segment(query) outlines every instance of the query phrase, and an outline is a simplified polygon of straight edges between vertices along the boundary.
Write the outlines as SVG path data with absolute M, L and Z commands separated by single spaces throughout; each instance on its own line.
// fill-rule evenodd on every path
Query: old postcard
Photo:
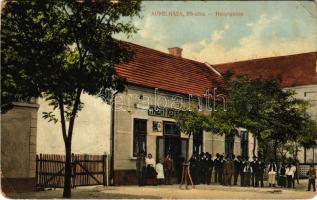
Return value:
M 18 1 L 2 0 L 1 5 L 1 187 L 3 198 L 40 198 L 157 199 L 307 199 L 316 198 L 317 126 L 317 12 L 316 1 L 164 1 L 116 0 Z

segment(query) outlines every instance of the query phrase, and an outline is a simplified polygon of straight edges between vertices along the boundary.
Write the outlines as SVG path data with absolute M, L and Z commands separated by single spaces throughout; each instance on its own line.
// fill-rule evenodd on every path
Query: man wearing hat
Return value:
M 205 184 L 207 183 L 207 179 L 208 167 L 207 157 L 205 153 L 203 152 L 201 152 L 200 157 L 200 175 L 199 173 L 200 179 L 199 178 L 200 182 L 200 183 Z
M 264 187 L 264 183 L 263 183 L 265 168 L 265 164 L 263 160 L 264 159 L 260 159 L 259 161 L 258 159 L 258 175 L 257 173 L 258 177 L 258 181 L 257 184 L 260 183 L 260 186 L 263 187 Z
M 240 172 L 240 186 L 243 186 L 241 187 L 245 186 L 245 179 L 244 168 L 245 168 L 247 163 L 248 157 L 246 157 L 240 161 L 240 167 L 241 165 Z
M 210 154 L 208 153 L 210 152 L 206 152 L 206 157 L 207 173 L 206 177 L 207 179 L 207 184 L 209 185 L 211 182 L 211 178 L 213 169 L 214 163 L 212 159 L 212 155 Z
M 231 181 L 234 171 L 234 164 L 232 160 L 230 158 L 228 154 L 225 160 L 223 166 L 224 164 L 224 171 L 223 169 L 224 173 L 224 178 L 223 182 L 225 186 L 229 185 L 229 186 L 231 185 Z
M 241 169 L 241 158 L 242 157 L 238 156 L 236 158 L 234 154 L 232 158 L 233 158 L 234 172 L 233 171 L 234 180 L 234 185 L 237 185 L 238 176 L 239 176 Z
M 198 169 L 197 156 L 195 153 L 194 156 L 193 154 L 189 161 L 190 163 L 190 172 L 193 182 L 195 185 L 198 184 L 197 178 L 196 177 Z
M 218 176 L 220 185 L 221 184 L 223 184 L 224 178 L 224 161 L 225 163 L 224 158 L 224 156 L 222 155 L 220 155 L 220 160 L 219 171 Z
M 253 187 L 258 187 L 258 164 L 257 157 L 255 156 L 253 156 L 253 161 L 251 161 L 250 165 L 252 169 L 251 179 L 251 183 Z
M 221 162 L 219 153 L 216 154 L 216 159 L 214 160 L 215 172 L 215 183 L 219 183 L 220 182 L 219 179 L 220 181 L 219 175 Z
M 311 164 L 309 169 L 307 173 L 309 182 L 308 183 L 308 190 L 306 191 L 310 191 L 312 185 L 313 188 L 313 191 L 316 191 L 315 185 L 316 173 L 316 169 L 315 171 L 314 166 L 315 165 Z
M 145 159 L 146 155 L 145 157 L 145 153 L 143 150 L 139 152 L 138 155 L 136 163 L 136 168 L 138 180 L 138 184 L 139 186 L 143 186 L 145 183 L 145 176 L 146 166 Z

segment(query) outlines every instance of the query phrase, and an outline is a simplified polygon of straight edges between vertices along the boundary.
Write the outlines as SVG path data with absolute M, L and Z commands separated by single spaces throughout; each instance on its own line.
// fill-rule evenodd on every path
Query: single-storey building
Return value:
M 214 112 L 213 107 L 204 100 L 208 92 L 218 98 L 225 98 L 222 93 L 224 84 L 221 74 L 208 64 L 186 59 L 181 56 L 182 49 L 175 47 L 169 49 L 169 54 L 134 44 L 130 43 L 126 43 L 127 47 L 134 51 L 135 55 L 134 59 L 127 63 L 116 66 L 117 75 L 125 80 L 126 84 L 126 90 L 115 95 L 113 119 L 114 119 L 114 125 L 112 130 L 114 145 L 113 157 L 114 161 L 114 184 L 126 184 L 137 183 L 136 170 L 136 155 L 141 151 L 152 154 L 154 158 L 158 161 L 165 157 L 169 153 L 173 157 L 176 173 L 180 172 L 181 160 L 186 159 L 194 153 L 208 152 L 214 156 L 218 153 L 226 155 L 233 153 L 237 155 L 247 156 L 252 155 L 253 142 L 252 135 L 241 128 L 239 137 L 224 136 L 215 135 L 209 132 L 202 132 L 189 138 L 186 134 L 179 132 L 175 122 L 175 118 L 180 108 L 189 109 L 190 101 L 194 101 L 200 105 L 200 109 L 204 112 Z

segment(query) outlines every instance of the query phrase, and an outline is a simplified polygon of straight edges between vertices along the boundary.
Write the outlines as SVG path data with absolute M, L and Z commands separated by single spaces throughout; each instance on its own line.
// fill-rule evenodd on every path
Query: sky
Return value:
M 218 2 L 214 1 L 144 1 L 142 4 L 141 18 L 136 18 L 132 19 L 133 23 L 140 30 L 129 39 L 124 35 L 116 35 L 115 37 L 119 39 L 131 42 L 167 53 L 169 48 L 177 46 L 183 49 L 182 57 L 190 59 L 215 64 L 233 62 L 243 60 L 285 55 L 317 51 L 317 12 L 316 1 L 287 1 L 277 1 L 273 2 L 257 1 L 250 2 L 242 1 L 241 2 L 231 1 Z M 181 14 L 181 16 L 161 16 L 171 13 Z M 236 16 L 228 16 L 233 13 Z M 195 13 L 197 16 L 190 15 Z

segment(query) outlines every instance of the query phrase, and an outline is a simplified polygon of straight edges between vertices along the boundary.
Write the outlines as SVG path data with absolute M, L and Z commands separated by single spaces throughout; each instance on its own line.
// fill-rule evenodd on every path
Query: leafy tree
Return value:
M 190 136 L 196 134 L 200 133 L 202 131 L 206 131 L 210 132 L 214 134 L 223 135 L 223 134 L 236 135 L 238 134 L 235 124 L 231 123 L 231 119 L 225 110 L 223 110 L 222 103 L 217 102 L 216 107 L 216 111 L 208 113 L 208 112 L 196 109 L 197 105 L 193 104 L 190 108 L 194 108 L 190 111 L 182 112 L 176 117 L 176 122 L 179 127 L 181 131 Z
M 278 88 L 276 86 L 274 81 L 255 80 L 251 80 L 246 77 L 242 76 L 234 79 L 230 79 L 228 83 L 227 103 L 228 113 L 227 119 L 231 119 L 232 123 L 237 127 L 241 127 L 245 128 L 253 134 L 254 138 L 253 155 L 255 155 L 256 141 L 261 139 L 261 132 L 267 130 L 268 118 L 268 113 L 273 107 L 274 101 L 272 101 L 272 96 Z
M 307 112 L 307 109 L 310 105 L 306 101 L 299 99 L 294 98 L 295 92 L 291 90 L 284 90 L 280 89 L 275 92 L 274 99 L 275 102 L 274 106 L 268 114 L 268 125 L 267 130 L 269 134 L 268 138 L 273 142 L 273 146 L 274 158 L 277 159 L 277 151 L 279 151 L 283 160 L 287 153 L 293 154 L 294 157 L 297 157 L 298 145 L 306 142 L 303 141 L 314 141 L 317 139 L 316 134 L 317 131 L 315 123 L 311 118 Z
M 226 134 L 227 135 L 238 135 L 238 132 L 237 127 L 235 123 L 236 122 L 232 120 L 232 116 L 226 111 L 228 110 L 224 110 L 219 107 L 215 110 L 217 111 L 213 111 L 206 117 L 206 121 L 204 125 L 204 130 L 211 132 L 215 134 L 222 135 Z
M 261 153 L 264 154 L 268 152 L 268 148 L 271 148 L 275 159 L 277 159 L 277 151 L 281 153 L 281 158 L 285 157 L 285 152 L 293 151 L 289 143 L 306 144 L 302 141 L 307 141 L 306 145 L 313 144 L 317 137 L 315 136 L 317 131 L 314 124 L 307 112 L 308 105 L 306 101 L 294 98 L 295 92 L 291 90 L 284 90 L 275 80 L 251 80 L 245 77 L 236 77 L 238 78 L 229 80 L 228 95 L 228 116 L 233 120 L 233 124 L 239 127 L 243 127 L 251 131 L 254 136 L 254 144 L 258 141 L 263 149 Z M 255 144 L 253 150 L 253 155 L 255 155 Z
M 307 114 L 302 122 L 303 126 L 302 127 L 299 131 L 299 133 L 296 138 L 292 138 L 294 139 L 292 140 L 295 145 L 294 149 L 294 157 L 297 157 L 298 149 L 299 146 L 302 146 L 305 150 L 311 148 L 316 147 L 317 133 L 317 126 L 316 121 L 312 120 Z
M 306 148 L 310 148 L 316 145 L 317 135 L 317 126 L 316 121 L 312 120 L 308 115 L 305 115 L 302 121 L 303 124 L 302 129 L 299 130 L 299 134 L 297 138 L 293 138 L 294 141 L 298 141 L 300 145 Z
M 186 132 L 191 133 L 197 129 L 204 130 L 221 135 L 226 134 L 233 135 L 237 134 L 237 127 L 241 127 L 245 128 L 253 134 L 254 140 L 253 155 L 255 155 L 256 141 L 259 143 L 259 151 L 265 159 L 270 151 L 276 160 L 278 157 L 277 153 L 281 154 L 280 158 L 284 158 L 287 152 L 294 151 L 290 144 L 295 143 L 308 147 L 315 144 L 317 131 L 315 122 L 311 120 L 307 112 L 308 103 L 304 101 L 293 97 L 296 92 L 289 90 L 283 90 L 276 81 L 268 80 L 251 80 L 243 76 L 233 78 L 232 73 L 228 72 L 224 78 L 226 81 L 227 90 L 226 97 L 227 95 L 226 111 L 222 110 L 218 108 L 216 112 L 212 112 L 207 115 L 203 115 L 196 110 L 192 112 L 187 112 L 178 119 L 179 124 Z
M 185 133 L 190 136 L 194 134 L 196 134 L 204 130 L 204 127 L 206 119 L 204 115 L 196 109 L 194 109 L 191 111 L 180 112 L 180 113 L 176 118 L 177 125 L 179 126 L 179 130 Z
M 1 82 L 3 87 L 1 92 L 2 100 L 1 104 L 2 112 L 12 108 L 12 103 L 17 97 L 44 97 L 54 109 L 50 112 L 44 113 L 44 117 L 56 122 L 60 120 L 65 147 L 66 158 L 65 167 L 65 181 L 63 197 L 71 198 L 71 145 L 75 120 L 78 113 L 84 105 L 81 101 L 81 94 L 85 93 L 106 99 L 107 89 L 119 90 L 123 89 L 122 81 L 115 76 L 114 64 L 125 62 L 132 58 L 132 52 L 129 52 L 121 42 L 114 40 L 112 36 L 119 33 L 130 35 L 137 31 L 132 22 L 132 17 L 137 16 L 140 10 L 141 1 L 118 1 L 114 3 L 110 1 L 81 1 L 73 0 L 57 1 L 36 0 L 32 1 L 6 1 L 2 13 L 1 43 L 2 47 L 2 65 Z M 55 116 L 55 110 L 59 110 L 59 117 Z

